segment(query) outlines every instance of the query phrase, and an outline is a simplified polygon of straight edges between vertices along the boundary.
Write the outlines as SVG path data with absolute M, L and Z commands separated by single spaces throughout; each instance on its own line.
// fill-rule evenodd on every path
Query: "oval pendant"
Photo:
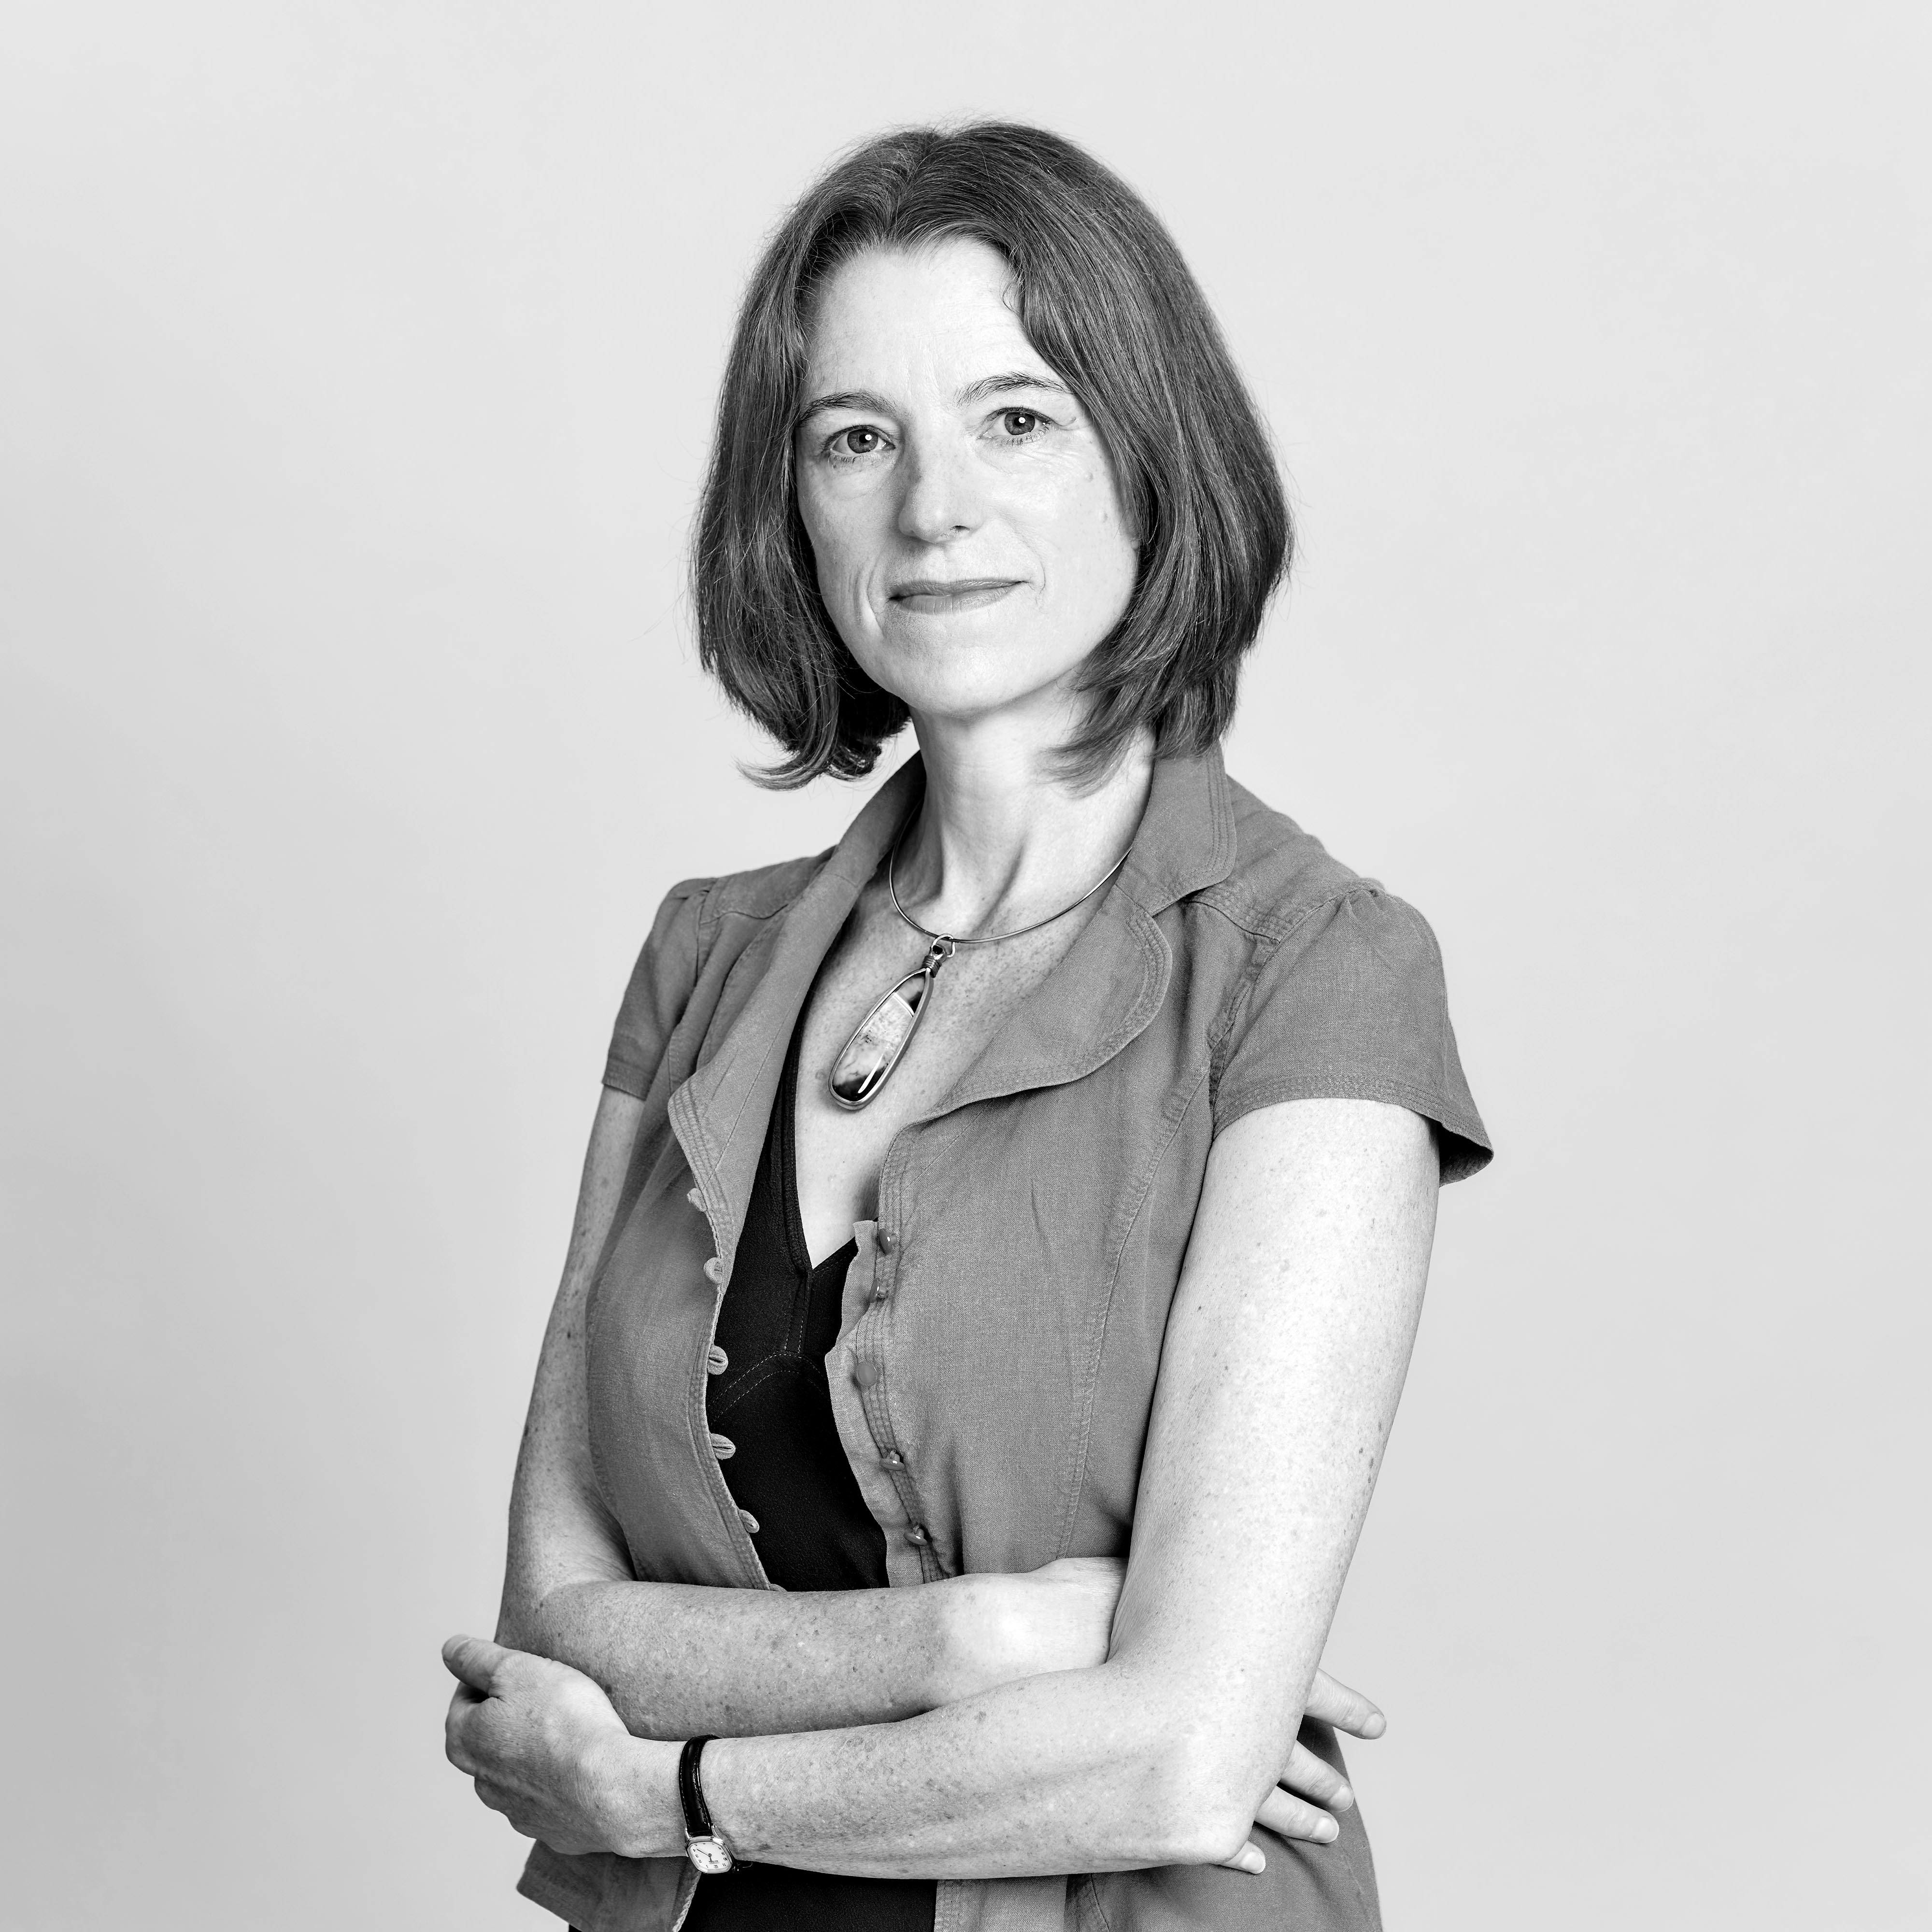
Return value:
M 855 1111 L 867 1105 L 884 1086 L 902 1057 L 924 1014 L 934 980 L 953 949 L 950 939 L 934 941 L 923 964 L 898 981 L 878 1001 L 835 1058 L 828 1078 L 831 1097 L 841 1107 Z

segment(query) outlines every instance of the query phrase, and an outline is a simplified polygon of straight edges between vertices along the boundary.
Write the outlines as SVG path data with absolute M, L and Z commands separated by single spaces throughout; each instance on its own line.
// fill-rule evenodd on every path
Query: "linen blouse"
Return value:
M 1127 860 L 1064 958 L 932 1112 L 900 1131 L 884 1162 L 876 1217 L 858 1222 L 827 1377 L 840 1436 L 860 1488 L 885 1538 L 888 1585 L 902 1588 L 966 1571 L 1026 1571 L 1062 1556 L 1125 1556 L 1166 1325 L 1215 1136 L 1253 1108 L 1298 1097 L 1362 1097 L 1406 1106 L 1435 1124 L 1445 1183 L 1478 1172 L 1491 1151 L 1458 1058 L 1436 940 L 1423 917 L 1232 782 L 1216 752 L 1160 760 Z M 705 1416 L 708 1377 L 728 1366 L 713 1339 L 789 1041 L 820 965 L 922 794 L 916 757 L 884 784 L 828 854 L 671 889 L 632 975 L 614 1028 L 604 1082 L 645 1103 L 629 1173 L 589 1298 L 585 1337 L 592 1466 L 639 1580 L 770 1588 L 711 1443 Z M 1182 1932 L 1182 1928 L 1376 1928 L 1374 1878 L 1358 1811 L 1331 1846 L 1267 1838 L 1268 1870 L 1258 1877 L 1208 1866 L 939 1883 L 934 1932 Z M 519 1888 L 586 1932 L 673 1932 L 695 1880 L 686 1861 L 566 1857 L 537 1846 Z

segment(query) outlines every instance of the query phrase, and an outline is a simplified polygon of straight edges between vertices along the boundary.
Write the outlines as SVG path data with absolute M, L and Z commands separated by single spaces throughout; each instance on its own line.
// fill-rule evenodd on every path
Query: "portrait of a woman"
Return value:
M 658 911 L 616 1016 L 568 1262 L 542 1350 L 515 1483 L 496 1640 L 453 1638 L 448 1754 L 534 1847 L 522 1888 L 580 1932 L 996 1932 L 1378 1926 L 1370 1847 L 1335 1733 L 1376 1734 L 1375 1707 L 1318 1667 L 1396 1410 L 1423 1298 L 1439 1186 L 1482 1168 L 1490 1146 L 1457 1057 L 1437 945 L 1422 916 L 1228 776 L 1220 756 L 1242 663 L 1289 562 L 1292 528 L 1272 447 L 1202 296 L 1166 230 L 1135 191 L 1078 146 L 1035 127 L 988 122 L 888 134 L 844 156 L 790 210 L 754 271 L 730 350 L 694 544 L 692 591 L 704 665 L 782 749 L 768 783 L 862 777 L 908 727 L 917 745 L 828 852 L 675 886 Z

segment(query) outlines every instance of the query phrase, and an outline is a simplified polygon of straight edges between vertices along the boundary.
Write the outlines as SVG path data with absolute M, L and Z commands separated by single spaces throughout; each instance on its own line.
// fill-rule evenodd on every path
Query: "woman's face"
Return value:
M 824 601 L 838 632 L 864 670 L 924 719 L 969 719 L 1031 705 L 1064 713 L 1072 673 L 1124 614 L 1136 578 L 1136 542 L 1125 524 L 1109 460 L 1092 422 L 1025 337 L 1010 299 L 1012 274 L 1002 256 L 984 244 L 959 239 L 908 251 L 867 250 L 841 266 L 821 292 L 810 322 L 806 412 L 796 434 L 796 494 Z

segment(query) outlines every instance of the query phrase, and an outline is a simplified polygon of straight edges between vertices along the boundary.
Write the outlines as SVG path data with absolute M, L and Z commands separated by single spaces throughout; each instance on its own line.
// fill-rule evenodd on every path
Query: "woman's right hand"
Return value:
M 956 1580 L 968 1587 L 958 1606 L 946 1702 L 1039 1674 L 1096 1667 L 1107 1658 L 1113 1614 L 1125 1575 L 1125 1562 L 1114 1558 L 1068 1557 L 1027 1573 L 978 1575 Z M 1283 1837 L 1327 1844 L 1340 1834 L 1335 1814 L 1352 1808 L 1354 1794 L 1342 1776 L 1297 1740 L 1274 1788 L 1257 1811 L 1256 1823 Z M 1386 1727 L 1384 1716 L 1371 1700 L 1318 1670 L 1304 1704 L 1304 1714 L 1365 1741 L 1381 1736 Z

